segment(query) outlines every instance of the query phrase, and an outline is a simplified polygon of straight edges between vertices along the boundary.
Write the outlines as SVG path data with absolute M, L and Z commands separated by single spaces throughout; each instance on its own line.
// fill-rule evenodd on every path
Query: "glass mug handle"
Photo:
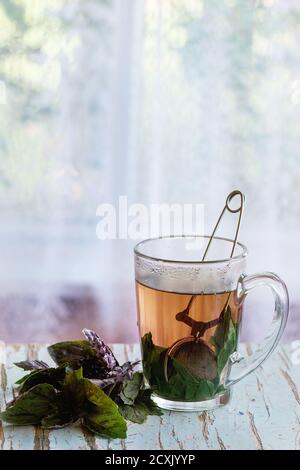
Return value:
M 274 295 L 275 303 L 275 309 L 271 327 L 262 343 L 258 347 L 254 353 L 247 357 L 241 356 L 238 352 L 234 353 L 229 357 L 232 364 L 229 377 L 226 383 L 226 388 L 236 383 L 258 368 L 268 357 L 276 347 L 282 335 L 287 321 L 289 308 L 289 301 L 288 292 L 285 283 L 276 275 L 272 273 L 266 272 L 247 276 L 244 275 L 239 278 L 237 294 L 239 304 L 243 303 L 248 293 L 258 286 L 266 286 L 270 288 Z

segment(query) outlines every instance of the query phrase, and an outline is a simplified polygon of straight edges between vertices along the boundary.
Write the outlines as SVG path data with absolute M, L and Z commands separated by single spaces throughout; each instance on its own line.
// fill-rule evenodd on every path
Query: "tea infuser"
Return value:
M 191 327 L 191 335 L 187 337 L 177 340 L 168 350 L 165 357 L 164 366 L 164 373 L 166 381 L 168 381 L 168 366 L 169 358 L 175 358 L 184 363 L 191 373 L 204 379 L 210 380 L 214 379 L 217 374 L 217 366 L 214 352 L 201 338 L 205 333 L 207 329 L 214 327 L 223 321 L 224 316 L 229 303 L 231 293 L 229 293 L 224 306 L 218 318 L 212 320 L 207 322 L 198 321 L 194 319 L 189 315 L 193 302 L 199 294 L 192 295 L 186 308 L 182 311 L 177 313 L 175 317 L 177 321 L 180 321 Z M 223 208 L 211 235 L 201 260 L 204 261 L 206 257 L 217 230 L 226 211 L 233 213 L 239 213 L 237 225 L 230 256 L 232 258 L 235 250 L 240 229 L 241 221 L 243 213 L 245 198 L 244 194 L 238 190 L 234 190 L 227 197 Z M 233 208 L 230 204 L 237 195 L 240 199 L 239 207 Z M 196 356 L 194 365 L 190 359 L 191 355 Z

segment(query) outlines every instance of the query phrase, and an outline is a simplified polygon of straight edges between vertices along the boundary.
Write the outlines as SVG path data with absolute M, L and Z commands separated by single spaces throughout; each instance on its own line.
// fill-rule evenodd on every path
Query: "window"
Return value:
M 248 203 L 241 237 L 250 248 L 249 271 L 270 268 L 286 279 L 291 293 L 292 315 L 297 312 L 299 301 L 295 255 L 298 249 L 300 176 L 299 152 L 300 144 L 300 60 L 298 51 L 300 6 L 296 0 L 223 0 L 105 0 L 3 0 L 0 5 L 0 151 L 1 265 L 0 282 L 4 284 L 49 283 L 57 285 L 92 285 L 97 289 L 103 310 L 109 318 L 121 319 L 120 313 L 125 305 L 134 329 L 134 295 L 132 283 L 132 240 L 100 242 L 96 237 L 96 208 L 100 202 L 116 202 L 119 195 L 126 194 L 131 202 L 192 202 L 205 204 L 206 231 L 209 232 L 226 194 L 236 187 L 246 194 Z

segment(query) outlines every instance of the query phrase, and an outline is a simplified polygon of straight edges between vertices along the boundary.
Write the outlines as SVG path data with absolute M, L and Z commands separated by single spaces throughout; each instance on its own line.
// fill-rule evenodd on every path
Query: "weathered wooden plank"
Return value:
M 25 345 L 7 345 L 6 348 L 5 360 L 6 382 L 6 386 L 2 387 L 2 392 L 1 409 L 4 409 L 6 403 L 8 403 L 13 397 L 14 392 L 13 385 L 23 374 L 21 370 L 16 367 L 13 363 L 26 359 L 32 350 Z M 6 424 L 2 424 L 3 435 L 2 444 L 0 440 L 0 445 L 4 450 L 13 449 L 17 450 L 22 449 L 26 450 L 34 448 L 35 432 L 35 427 L 26 427 L 22 426 L 18 427 Z
M 181 413 L 165 412 L 162 417 L 150 416 L 144 425 L 129 423 L 127 440 L 110 440 L 97 438 L 77 425 L 54 431 L 42 430 L 38 427 L 17 427 L 4 424 L 0 425 L 0 449 L 167 449 L 285 449 L 300 449 L 300 364 L 292 364 L 290 346 L 279 347 L 263 366 L 235 386 L 233 395 L 229 405 L 209 413 Z M 27 358 L 38 358 L 52 364 L 45 346 L 29 345 L 5 345 L 0 342 L 0 404 L 2 410 L 13 395 L 13 383 L 24 373 L 13 365 L 13 363 Z M 137 359 L 140 355 L 139 346 L 114 345 L 113 349 L 120 362 Z M 248 346 L 248 352 L 252 349 Z
M 228 406 L 214 411 L 211 415 L 213 423 L 210 435 L 214 432 L 221 438 L 220 446 L 230 449 L 277 449 L 294 448 L 295 442 L 299 447 L 299 441 L 296 436 L 299 432 L 299 405 L 293 394 L 288 391 L 280 376 L 280 369 L 282 364 L 280 356 L 283 350 L 288 360 L 288 345 L 283 349 L 279 348 L 262 367 L 235 386 L 232 400 Z M 299 388 L 300 367 L 290 365 L 290 373 L 296 387 Z M 213 441 L 208 440 L 208 447 L 214 448 Z
M 300 387 L 300 365 L 293 365 L 287 370 L 284 362 L 290 357 L 289 345 L 283 349 L 282 347 L 277 350 L 265 365 L 258 370 L 256 374 L 257 382 L 257 389 L 252 391 L 252 399 L 250 403 L 252 407 L 252 413 L 257 415 L 259 420 L 257 426 L 260 430 L 261 441 L 266 449 L 290 449 L 294 448 L 299 449 L 300 421 L 300 401 L 299 397 Z M 280 353 L 285 353 L 285 361 L 282 361 Z

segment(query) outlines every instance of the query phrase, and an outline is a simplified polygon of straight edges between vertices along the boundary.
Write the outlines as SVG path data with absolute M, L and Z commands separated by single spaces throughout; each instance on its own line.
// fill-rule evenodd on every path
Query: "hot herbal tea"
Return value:
M 247 248 L 237 241 L 243 212 L 244 196 L 240 191 L 236 190 L 229 194 L 215 226 L 210 236 L 169 235 L 145 240 L 137 244 L 134 250 L 135 256 L 135 272 L 139 325 L 144 375 L 152 391 L 152 398 L 159 407 L 166 409 L 180 411 L 197 411 L 210 410 L 229 403 L 231 386 L 253 372 L 271 353 L 281 337 L 288 315 L 288 294 L 284 282 L 273 273 L 245 275 Z M 237 352 L 238 338 L 242 314 L 242 305 L 248 293 L 257 286 L 269 286 L 275 297 L 275 314 L 272 324 L 272 330 L 258 350 L 247 360 Z M 224 214 L 237 214 L 235 234 L 233 239 L 215 236 Z M 232 199 L 239 197 L 239 206 L 232 204 Z M 233 364 L 240 362 L 238 368 Z
M 241 315 L 241 308 L 236 299 L 236 292 L 232 292 L 188 294 L 175 292 L 168 292 L 148 287 L 137 282 L 136 287 L 144 374 L 150 386 L 157 396 L 170 400 L 187 401 L 198 401 L 211 399 L 224 390 L 224 384 L 228 374 L 229 362 L 230 355 L 236 351 L 238 334 Z

